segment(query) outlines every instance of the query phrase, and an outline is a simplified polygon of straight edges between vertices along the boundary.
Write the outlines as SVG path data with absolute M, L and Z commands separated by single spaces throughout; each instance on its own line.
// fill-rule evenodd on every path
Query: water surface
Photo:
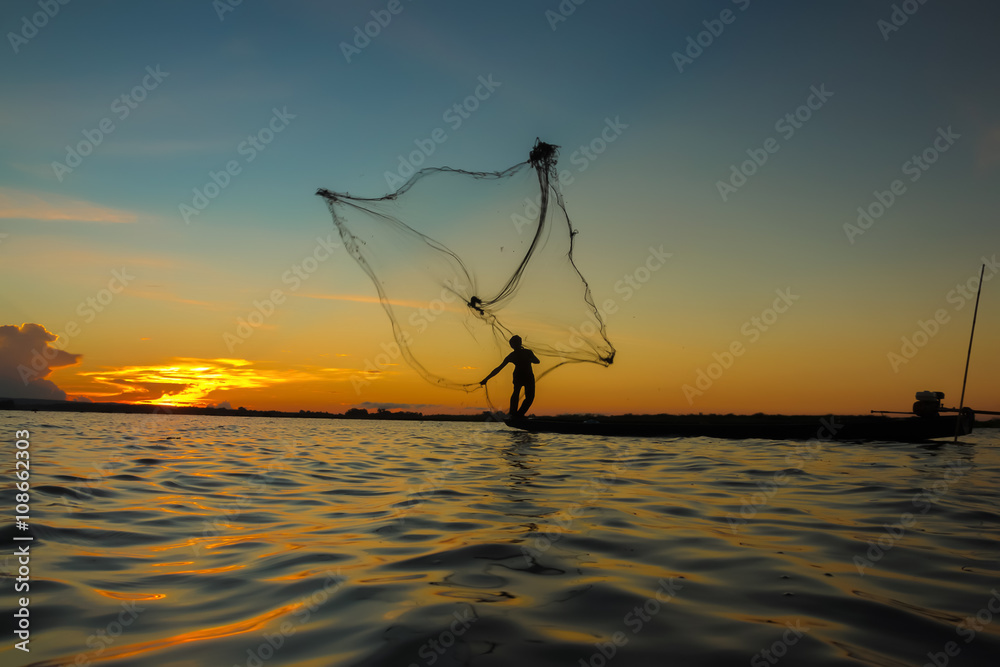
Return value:
M 2 665 L 284 666 L 379 665 L 593 665 L 924 665 L 934 657 L 960 667 L 996 664 L 1000 651 L 1000 434 L 993 430 L 934 445 L 612 438 L 525 434 L 490 424 L 0 412 L 5 497 L 12 497 L 14 431 L 31 431 L 31 653 L 14 650 L 10 634 L 0 649 Z M 15 609 L 16 559 L 4 556 L 3 609 Z M 4 554 L 12 554 L 16 529 L 6 519 L 0 539 Z

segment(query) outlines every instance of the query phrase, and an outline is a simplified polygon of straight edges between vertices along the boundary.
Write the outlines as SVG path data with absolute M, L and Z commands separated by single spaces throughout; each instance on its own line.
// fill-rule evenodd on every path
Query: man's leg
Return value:
M 525 397 L 518 414 L 522 417 L 526 417 L 528 410 L 533 402 L 535 390 L 534 381 L 524 384 Z
M 508 417 L 512 419 L 516 417 L 517 411 L 518 401 L 521 387 L 522 386 L 516 383 L 514 385 L 513 392 L 511 396 Z

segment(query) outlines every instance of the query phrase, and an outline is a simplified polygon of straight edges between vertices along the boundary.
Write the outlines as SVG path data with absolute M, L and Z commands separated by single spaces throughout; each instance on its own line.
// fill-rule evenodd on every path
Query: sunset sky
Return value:
M 613 303 L 605 322 L 617 355 L 611 367 L 580 363 L 558 369 L 539 384 L 534 413 L 864 413 L 872 409 L 909 410 L 915 390 L 944 390 L 947 404 L 958 404 L 980 267 L 987 264 L 965 401 L 974 408 L 1000 410 L 1000 197 L 999 5 L 986 2 L 764 2 L 757 0 L 682 2 L 318 2 L 71 2 L 8 0 L 0 9 L 4 41 L 0 71 L 0 395 L 340 412 L 355 407 L 447 412 L 483 410 L 487 396 L 432 386 L 398 357 L 383 362 L 394 336 L 373 284 L 342 246 L 317 187 L 374 198 L 395 190 L 414 150 L 422 165 L 497 172 L 525 160 L 536 138 L 561 146 L 562 191 L 576 231 L 576 260 L 598 304 Z M 490 382 L 490 398 L 502 407 L 511 382 L 508 370 Z M 462 371 L 484 377 L 491 365 Z M 670 259 L 647 264 L 655 250 Z

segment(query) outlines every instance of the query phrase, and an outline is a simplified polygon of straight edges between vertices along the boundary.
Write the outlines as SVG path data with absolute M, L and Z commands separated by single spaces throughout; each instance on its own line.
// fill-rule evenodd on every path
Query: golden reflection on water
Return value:
M 133 593 L 117 591 L 109 591 L 98 589 L 94 589 L 96 593 L 112 599 L 125 600 L 149 600 L 162 599 L 166 597 L 166 594 L 148 593 Z
M 148 609 L 93 661 L 123 660 L 156 667 L 177 664 L 240 665 L 265 634 L 293 621 L 295 631 L 268 665 L 427 664 L 418 651 L 471 612 L 474 616 L 449 658 L 494 655 L 499 664 L 531 663 L 533 652 L 551 650 L 550 663 L 577 664 L 616 632 L 629 633 L 617 665 L 646 664 L 667 650 L 683 664 L 698 665 L 697 656 L 717 649 L 729 664 L 747 662 L 788 623 L 801 622 L 811 629 L 792 664 L 817 664 L 852 653 L 885 655 L 906 664 L 954 633 L 953 623 L 982 606 L 997 578 L 999 458 L 993 445 L 942 447 L 827 444 L 797 471 L 786 466 L 795 443 L 546 437 L 469 424 L 393 424 L 146 416 L 112 425 L 95 420 L 88 428 L 69 420 L 64 432 L 34 434 L 32 444 L 50 455 L 33 473 L 39 545 L 32 562 L 39 577 L 65 582 L 54 593 L 39 592 L 32 604 L 67 627 L 39 632 L 37 665 L 71 661 L 89 636 L 115 620 L 124 602 L 139 601 Z M 913 495 L 941 480 L 948 462 L 968 461 L 969 471 L 862 577 L 852 559 L 913 505 Z M 72 494 L 85 470 L 118 455 L 122 461 L 88 493 Z M 656 599 L 658 583 L 673 577 L 684 584 L 668 602 Z M 657 611 L 632 635 L 630 613 L 644 605 Z M 1000 635 L 1000 623 L 983 630 L 975 646 L 990 648 Z M 131 438 L 90 438 L 93 433 L 119 434 L 126 427 Z M 178 648 L 198 642 L 196 655 Z
M 266 626 L 269 621 L 292 612 L 302 605 L 289 605 L 285 607 L 278 608 L 240 622 L 186 632 L 154 640 L 121 646 L 112 646 L 107 648 L 99 655 L 90 658 L 89 662 L 102 662 L 132 658 L 144 659 L 151 655 L 169 648 L 189 643 L 209 640 L 252 632 Z M 62 660 L 33 663 L 33 667 L 53 667 L 65 665 Z

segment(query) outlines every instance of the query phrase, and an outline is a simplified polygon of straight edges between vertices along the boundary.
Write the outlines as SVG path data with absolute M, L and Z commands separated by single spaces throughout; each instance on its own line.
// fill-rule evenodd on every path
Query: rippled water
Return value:
M 1000 652 L 1000 432 L 983 430 L 956 445 L 847 444 L 697 439 L 636 439 L 524 434 L 496 424 L 434 423 L 0 412 L 4 447 L 3 482 L 9 508 L 2 532 L 4 617 L 14 608 L 17 570 L 11 521 L 14 431 L 31 431 L 30 654 L 17 650 L 8 632 L 0 650 L 2 665 L 278 666 L 379 665 L 860 665 L 997 665 Z

